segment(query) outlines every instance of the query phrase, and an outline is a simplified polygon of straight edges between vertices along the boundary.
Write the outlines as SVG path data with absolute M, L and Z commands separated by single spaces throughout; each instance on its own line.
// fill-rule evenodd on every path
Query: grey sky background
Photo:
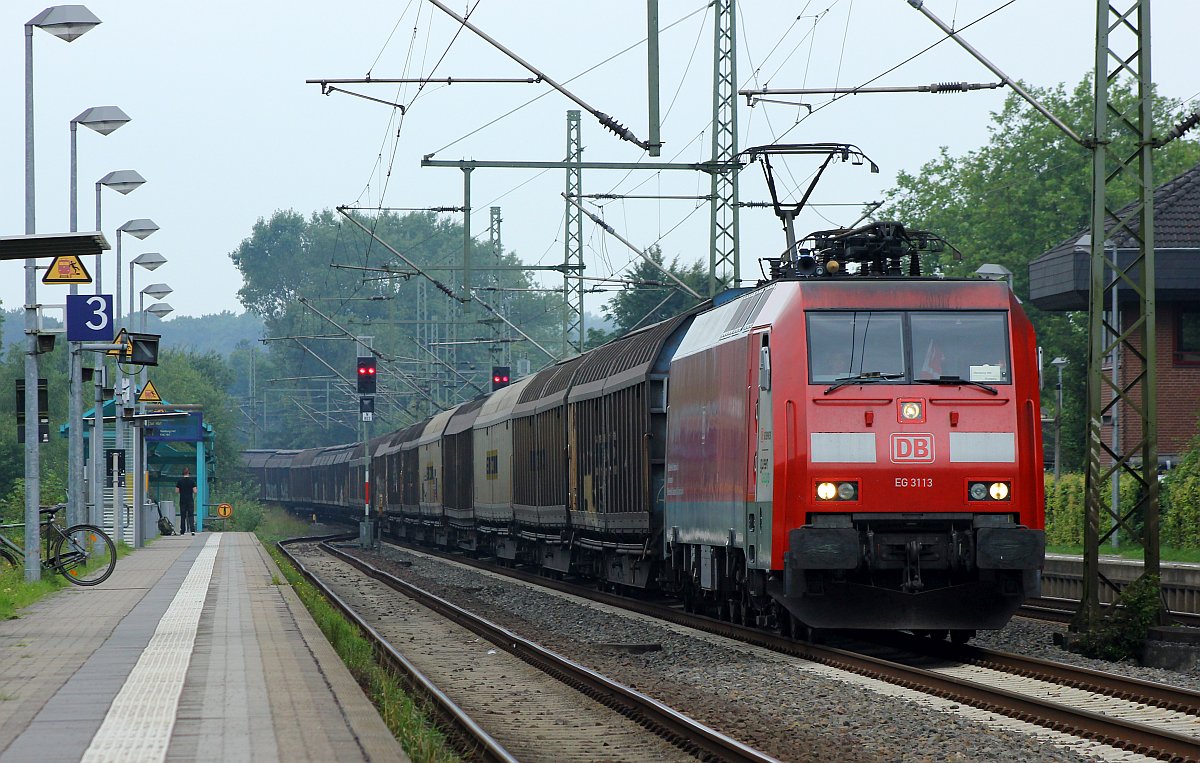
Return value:
M 184 3 L 177 0 L 87 0 L 102 24 L 70 44 L 35 29 L 34 68 L 38 234 L 69 230 L 69 121 L 90 106 L 119 105 L 133 120 L 109 136 L 78 129 L 80 230 L 94 228 L 94 182 L 112 169 L 137 169 L 149 182 L 126 197 L 104 190 L 103 228 L 111 243 L 115 228 L 131 218 L 152 218 L 162 229 L 144 241 L 123 237 L 123 261 L 143 252 L 159 251 L 170 261 L 154 273 L 137 272 L 136 287 L 166 281 L 177 316 L 243 310 L 235 297 L 242 280 L 228 257 L 260 219 L 286 208 L 305 214 L 341 204 L 406 208 L 462 205 L 462 172 L 419 167 L 420 158 L 561 160 L 565 153 L 565 112 L 577 106 L 544 84 L 426 86 L 348 85 L 344 88 L 407 107 L 406 116 L 385 105 L 339 93 L 325 96 L 305 79 L 363 77 L 525 77 L 526 71 L 423 0 L 324 2 L 313 0 Z M 999 109 L 1007 89 L 964 94 L 858 95 L 817 109 L 739 102 L 739 144 L 832 141 L 854 142 L 882 168 L 878 176 L 851 165 L 833 165 L 812 199 L 818 206 L 797 222 L 797 233 L 851 223 L 865 201 L 880 200 L 900 170 L 915 172 L 944 145 L 957 155 L 985 143 L 990 112 Z M 786 2 L 740 0 L 738 18 L 738 87 L 861 86 L 944 36 L 904 0 L 829 0 Z M 481 0 L 471 21 L 645 139 L 646 129 L 645 4 L 635 0 L 602 3 Z M 999 8 L 963 35 L 1008 74 L 1034 85 L 1074 84 L 1094 66 L 1095 3 L 1084 0 L 928 0 L 927 7 L 957 29 Z M 584 159 L 598 161 L 704 161 L 711 155 L 712 12 L 700 2 L 661 0 L 663 157 L 651 159 L 583 114 Z M 477 170 L 472 178 L 473 233 L 486 241 L 490 206 L 502 207 L 504 247 L 532 264 L 563 261 L 563 171 Z M 24 24 L 46 6 L 26 0 L 5 0 L 0 6 L 0 104 L 0 235 L 24 234 Z M 708 261 L 708 204 L 683 200 L 609 200 L 588 207 L 641 247 L 658 243 L 671 260 Z M 1190 99 L 1200 94 L 1194 50 L 1200 7 L 1196 0 L 1160 0 L 1153 5 L 1153 74 L 1162 95 Z M 996 79 L 950 40 L 872 83 L 878 87 Z M 709 177 L 688 172 L 584 172 L 584 193 L 704 195 Z M 756 279 L 759 259 L 782 250 L 784 239 L 770 210 L 742 210 L 742 279 Z M 636 256 L 589 221 L 585 225 L 587 275 L 620 275 Z M 6 310 L 24 304 L 21 263 L 0 263 L 0 300 Z M 769 198 L 758 166 L 741 174 L 741 198 L 750 202 Z M 783 174 L 786 184 L 803 187 L 816 165 L 812 160 L 794 160 Z M 67 288 L 38 286 L 41 303 L 61 303 Z M 112 293 L 112 252 L 106 254 L 104 291 Z M 606 294 L 589 295 L 587 309 L 597 312 Z M 806 98 L 817 107 L 829 97 Z

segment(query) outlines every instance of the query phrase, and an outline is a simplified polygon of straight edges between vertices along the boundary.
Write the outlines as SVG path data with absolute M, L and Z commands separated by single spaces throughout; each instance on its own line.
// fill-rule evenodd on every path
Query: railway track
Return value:
M 1079 605 L 1079 600 L 1053 597 L 1029 598 L 1017 613 L 1022 616 L 1053 622 L 1067 623 L 1071 622 L 1075 615 Z M 1200 628 L 1200 614 L 1188 612 L 1172 611 L 1169 616 L 1178 624 L 1189 627 Z
M 315 546 L 312 538 L 279 545 L 300 571 L 369 636 L 394 669 L 439 708 L 441 718 L 463 756 L 473 760 L 655 760 L 770 761 L 774 760 L 644 695 L 547 650 L 475 614 L 398 579 L 326 541 Z M 397 608 L 395 590 L 421 606 Z M 381 618 L 364 615 L 375 603 L 387 614 Z M 391 645 L 398 639 L 405 641 L 405 655 Z M 353 580 L 343 571 L 353 567 Z M 340 585 L 329 582 L 341 576 Z
M 795 641 L 764 632 L 683 612 L 677 607 L 627 598 L 511 568 L 493 566 L 472 558 L 401 546 L 406 550 L 435 556 L 602 603 L 880 680 L 1087 739 L 1094 739 L 1116 748 L 1164 760 L 1200 762 L 1200 693 L 1022 656 L 914 638 L 891 644 L 882 652 L 877 645 L 845 648 Z

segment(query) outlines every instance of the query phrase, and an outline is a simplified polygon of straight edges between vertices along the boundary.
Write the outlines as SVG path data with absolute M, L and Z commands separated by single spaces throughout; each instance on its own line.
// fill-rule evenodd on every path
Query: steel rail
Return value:
M 437 709 L 450 724 L 459 737 L 469 740 L 477 749 L 472 750 L 467 747 L 459 752 L 479 754 L 479 759 L 501 763 L 518 763 L 518 759 L 513 756 L 383 637 L 289 551 L 286 545 L 307 542 L 328 546 L 328 541 L 336 539 L 351 539 L 350 535 L 307 537 L 284 540 L 277 543 L 279 550 L 311 584 L 315 587 L 372 642 L 381 661 L 399 675 L 404 676 L 410 686 L 431 699 Z
M 327 543 L 321 543 L 321 549 L 353 566 L 368 576 L 397 590 L 428 608 L 474 632 L 530 664 L 576 688 L 590 697 L 655 731 L 679 746 L 705 760 L 753 763 L 778 763 L 775 759 L 749 747 L 642 693 L 616 682 L 586 667 L 553 652 L 446 600 L 387 573 L 360 559 Z
M 1092 739 L 1117 748 L 1183 763 L 1200 763 L 1200 739 L 1084 710 L 891 661 L 833 647 L 788 639 L 778 635 L 684 612 L 674 608 L 588 589 L 507 567 L 494 567 L 478 560 L 444 553 L 423 547 L 412 547 L 417 551 L 616 607 L 869 677 L 1087 739 Z

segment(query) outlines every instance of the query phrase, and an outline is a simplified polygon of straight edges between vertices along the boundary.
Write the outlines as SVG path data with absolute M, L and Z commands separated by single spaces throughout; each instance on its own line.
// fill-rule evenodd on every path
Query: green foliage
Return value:
M 1160 523 L 1160 533 L 1164 543 L 1187 548 L 1200 548 L 1200 435 L 1190 442 L 1179 464 L 1166 475 L 1160 484 L 1160 502 L 1162 515 Z
M 1160 482 L 1160 543 L 1166 556 L 1168 548 L 1183 551 L 1200 549 L 1200 468 L 1200 438 L 1196 439 L 1181 463 Z M 1085 492 L 1085 474 L 1072 472 L 1062 474 L 1057 487 L 1050 473 L 1045 476 L 1045 493 L 1046 499 L 1045 524 L 1047 545 L 1064 547 L 1082 547 L 1084 540 Z M 1137 510 L 1120 531 L 1121 544 L 1136 549 L 1141 547 L 1145 518 Z M 1140 497 L 1139 486 L 1133 478 L 1120 479 L 1119 509 L 1124 517 L 1134 508 Z M 1105 533 L 1112 525 L 1110 512 L 1105 510 L 1100 512 L 1100 532 Z M 1106 481 L 1101 487 L 1100 492 L 1105 507 L 1109 506 L 1111 493 L 1110 483 Z
M 1122 590 L 1115 607 L 1110 608 L 1103 617 L 1098 627 L 1081 636 L 1077 644 L 1080 652 L 1088 657 L 1116 661 L 1138 655 L 1151 627 L 1158 621 L 1161 606 L 1158 576 L 1143 575 Z
M 662 285 L 639 286 L 625 289 L 613 297 L 605 307 L 605 312 L 616 323 L 616 330 L 608 339 L 670 318 L 701 302 L 681 289 L 659 269 L 643 259 L 639 259 L 638 264 L 629 271 L 628 278 L 636 282 Z M 666 269 L 699 294 L 706 294 L 708 286 L 707 268 L 699 262 L 682 269 L 676 257 Z M 647 254 L 660 267 L 664 266 L 664 257 L 660 247 L 652 247 Z M 589 345 L 592 338 L 589 332 Z
M 962 262 L 950 261 L 947 255 L 939 265 L 947 276 L 968 276 L 984 263 L 999 263 L 1013 272 L 1017 295 L 1028 295 L 1030 261 L 1087 227 L 1090 206 L 1091 156 L 1014 94 L 1009 96 L 1000 112 L 992 114 L 991 137 L 987 146 L 953 157 L 945 148 L 915 174 L 902 172 L 876 219 L 894 219 L 941 234 L 963 254 Z M 1063 464 L 1079 470 L 1085 456 L 1087 321 L 1086 314 L 1042 312 L 1027 301 L 1024 306 L 1033 321 L 1047 360 L 1059 355 L 1071 361 L 1064 373 Z M 1092 88 L 1090 76 L 1069 91 L 1061 84 L 1053 88 L 1027 87 L 1034 96 L 1081 135 L 1091 134 Z M 1194 138 L 1175 141 L 1154 152 L 1155 183 L 1159 185 L 1200 162 L 1200 146 Z M 1155 99 L 1155 134 L 1164 134 L 1189 107 L 1174 99 Z M 1110 205 L 1119 206 L 1132 198 L 1133 185 L 1123 181 L 1110 190 Z M 1135 94 L 1126 86 L 1109 93 L 1113 104 L 1122 111 L 1135 102 Z M 1114 130 L 1112 137 L 1118 154 L 1132 152 L 1132 139 Z M 1054 383 L 1048 379 L 1045 390 L 1048 411 L 1053 409 Z
M 256 341 L 262 337 L 264 325 L 260 317 L 251 313 L 236 314 L 225 311 L 220 313 L 201 316 L 173 316 L 168 320 L 162 321 L 153 316 L 148 316 L 147 331 L 161 335 L 161 346 L 202 355 L 213 353 L 227 358 L 241 343 Z
M 372 347 L 379 352 L 379 394 L 376 400 L 376 432 L 397 429 L 446 406 L 472 398 L 489 388 L 489 368 L 498 362 L 504 345 L 489 340 L 515 336 L 481 301 L 500 313 L 553 354 L 562 346 L 561 296 L 531 291 L 496 291 L 500 289 L 526 290 L 536 286 L 518 258 L 476 241 L 471 251 L 474 300 L 463 305 L 462 270 L 463 242 L 462 226 L 430 213 L 354 215 L 381 239 L 440 282 L 435 285 L 340 215 L 326 209 L 306 219 L 295 211 L 279 211 L 268 220 L 259 220 L 250 236 L 230 255 L 246 281 L 239 294 L 246 308 L 265 320 L 265 333 L 274 339 L 265 352 L 247 345 L 236 349 L 229 361 L 235 372 L 234 394 L 263 399 L 269 416 L 258 409 L 253 430 L 245 427 L 246 443 L 259 447 L 317 446 L 352 441 L 360 436 L 356 396 L 344 378 L 352 372 L 358 348 L 346 335 L 372 336 Z M 536 370 L 552 360 L 551 356 L 524 339 L 509 345 L 514 363 L 525 357 Z
M 242 501 L 235 504 L 232 518 L 233 530 L 249 532 L 254 532 L 262 522 L 263 516 L 263 507 L 256 502 Z

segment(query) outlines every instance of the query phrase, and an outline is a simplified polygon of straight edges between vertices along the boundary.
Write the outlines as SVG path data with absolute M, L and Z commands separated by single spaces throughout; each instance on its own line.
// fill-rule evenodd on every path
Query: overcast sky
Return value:
M 118 105 L 133 121 L 108 136 L 78 129 L 79 228 L 94 229 L 94 182 L 113 169 L 137 169 L 149 182 L 128 196 L 104 190 L 103 228 L 111 244 L 115 228 L 131 218 L 151 218 L 161 229 L 144 241 L 123 237 L 123 259 L 154 250 L 170 260 L 156 272 L 136 274 L 136 287 L 166 281 L 177 316 L 243 310 L 235 295 L 242 281 L 228 257 L 259 220 L 282 208 L 309 213 L 337 206 L 416 208 L 462 205 L 462 172 L 420 167 L 420 158 L 561 160 L 565 153 L 565 111 L 578 107 L 544 84 L 442 85 L 347 85 L 343 88 L 408 108 L 403 120 L 390 106 L 340 93 L 325 96 L 305 79 L 366 77 L 526 77 L 526 71 L 423 0 L 279 0 L 183 2 L 176 0 L 89 0 L 86 4 L 104 23 L 70 44 L 34 30 L 37 233 L 69 230 L 69 121 L 90 106 Z M 900 170 L 915 172 L 944 145 L 956 154 L 981 146 L 1006 90 L 952 95 L 857 95 L 817 109 L 739 101 L 740 147 L 785 142 L 843 141 L 856 144 L 882 168 L 878 176 L 851 165 L 832 166 L 812 199 L 821 204 L 798 222 L 798 233 L 854 222 L 863 202 L 880 199 Z M 936 42 L 942 33 L 904 0 L 739 1 L 738 88 L 855 86 L 868 82 Z M 637 0 L 604 3 L 480 0 L 471 20 L 592 105 L 646 138 L 645 4 Z M 1074 84 L 1093 67 L 1095 3 L 1090 0 L 927 0 L 926 7 L 957 29 L 999 8 L 963 35 L 1006 73 L 1035 85 Z M 584 159 L 595 161 L 704 161 L 711 152 L 712 12 L 699 2 L 661 0 L 663 155 L 654 160 L 583 115 Z M 504 246 L 530 263 L 552 264 L 563 260 L 563 172 L 495 169 L 472 174 L 473 230 L 486 241 L 490 206 L 502 207 Z M 0 236 L 24 234 L 23 25 L 46 6 L 26 0 L 5 0 L 0 5 L 0 102 L 7 103 L 0 129 Z M 591 202 L 589 207 L 642 248 L 655 243 L 682 262 L 708 261 L 708 205 L 690 200 L 627 199 Z M 1200 7 L 1196 0 L 1160 0 L 1154 4 L 1153 73 L 1164 95 L 1188 99 L 1200 94 L 1194 50 Z M 950 81 L 991 82 L 996 78 L 950 40 L 872 82 L 877 87 Z M 584 193 L 707 195 L 708 177 L 689 172 L 584 172 Z M 759 258 L 779 252 L 785 241 L 769 210 L 742 210 L 742 278 L 755 279 Z M 619 275 L 635 255 L 587 221 L 584 233 L 589 276 Z M 20 263 L 0 263 L 0 300 L 6 310 L 24 304 Z M 743 201 L 768 199 L 760 169 L 751 166 L 740 176 Z M 803 183 L 816 165 L 798 159 L 786 179 Z M 38 286 L 40 302 L 59 303 L 67 288 Z M 105 259 L 105 293 L 113 290 L 113 253 Z M 588 309 L 597 311 L 605 295 L 589 296 Z

